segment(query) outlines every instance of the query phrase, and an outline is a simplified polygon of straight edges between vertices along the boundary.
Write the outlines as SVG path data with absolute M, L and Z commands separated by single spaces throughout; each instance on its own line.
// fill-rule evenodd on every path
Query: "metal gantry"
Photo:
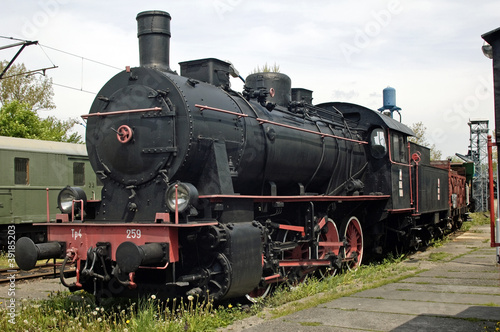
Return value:
M 488 157 L 487 140 L 489 128 L 488 127 L 489 120 L 471 120 L 467 123 L 470 127 L 470 139 L 469 154 L 474 163 L 475 170 L 473 180 L 473 198 L 475 201 L 475 211 L 480 212 L 489 211 L 488 202 L 489 195 L 488 188 Z

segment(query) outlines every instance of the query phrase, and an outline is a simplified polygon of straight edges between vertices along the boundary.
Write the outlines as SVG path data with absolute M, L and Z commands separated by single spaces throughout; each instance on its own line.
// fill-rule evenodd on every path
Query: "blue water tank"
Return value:
M 389 110 L 390 112 L 390 117 L 393 118 L 393 113 L 396 112 L 400 115 L 400 122 L 401 120 L 401 115 L 399 111 L 402 109 L 396 106 L 396 90 L 393 88 L 388 86 L 384 89 L 383 90 L 383 105 L 382 107 L 378 109 L 381 113 L 382 112 Z
M 396 107 L 396 90 L 393 88 L 388 86 L 384 89 L 383 90 L 383 108 L 386 109 L 390 109 Z

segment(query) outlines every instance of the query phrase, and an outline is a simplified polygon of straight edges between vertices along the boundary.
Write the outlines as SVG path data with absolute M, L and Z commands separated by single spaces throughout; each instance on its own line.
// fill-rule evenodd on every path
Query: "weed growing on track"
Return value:
M 471 213 L 470 216 L 470 220 L 464 222 L 461 228 L 462 231 L 467 231 L 471 229 L 471 227 L 481 225 L 486 225 L 490 223 L 490 216 L 488 212 L 477 212 L 475 213 Z
M 0 268 L 7 268 L 9 267 L 8 256 L 6 252 L 4 252 L 0 254 Z

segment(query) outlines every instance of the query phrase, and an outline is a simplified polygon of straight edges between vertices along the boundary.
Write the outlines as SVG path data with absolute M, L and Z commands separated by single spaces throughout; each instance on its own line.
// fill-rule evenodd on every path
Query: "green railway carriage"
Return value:
M 50 210 L 52 220 L 57 209 L 57 198 L 61 189 L 69 185 L 74 185 L 83 189 L 89 199 L 99 199 L 101 190 L 100 181 L 94 173 L 88 160 L 85 144 L 77 144 L 8 137 L 0 136 L 0 246 L 4 247 L 7 240 L 7 226 L 15 224 L 16 237 L 29 236 L 36 242 L 44 242 L 46 238 L 46 228 L 39 224 L 47 221 L 48 216 L 47 209 Z

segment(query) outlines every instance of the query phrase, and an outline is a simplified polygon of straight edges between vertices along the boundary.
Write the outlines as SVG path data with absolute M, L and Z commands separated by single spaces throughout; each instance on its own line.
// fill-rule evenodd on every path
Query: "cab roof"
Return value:
M 375 125 L 388 128 L 405 134 L 411 136 L 415 136 L 414 131 L 404 124 L 386 115 L 357 104 L 341 102 L 330 102 L 317 105 L 315 106 L 326 109 L 333 107 L 341 112 L 350 123 L 355 123 L 357 127 L 367 130 Z

